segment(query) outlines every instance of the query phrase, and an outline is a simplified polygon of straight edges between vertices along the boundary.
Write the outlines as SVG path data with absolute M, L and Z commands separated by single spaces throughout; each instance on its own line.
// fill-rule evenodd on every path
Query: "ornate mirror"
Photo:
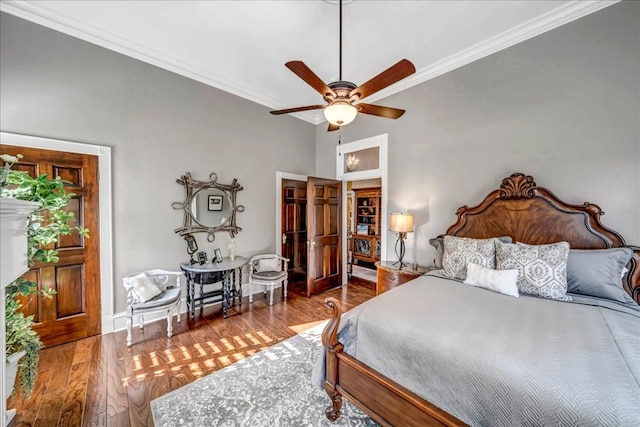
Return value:
M 195 262 L 193 255 L 199 250 L 194 234 L 201 233 L 207 233 L 207 241 L 214 242 L 216 232 L 228 232 L 232 238 L 243 229 L 236 225 L 236 212 L 244 212 L 244 206 L 237 204 L 237 192 L 244 188 L 234 179 L 231 184 L 224 184 L 218 183 L 216 173 L 211 173 L 208 181 L 198 181 L 193 179 L 188 172 L 175 182 L 185 186 L 185 197 L 184 202 L 172 202 L 172 208 L 178 210 L 184 210 L 183 226 L 176 229 L 175 232 L 184 238 L 187 243 L 187 251 L 191 257 L 191 261 Z

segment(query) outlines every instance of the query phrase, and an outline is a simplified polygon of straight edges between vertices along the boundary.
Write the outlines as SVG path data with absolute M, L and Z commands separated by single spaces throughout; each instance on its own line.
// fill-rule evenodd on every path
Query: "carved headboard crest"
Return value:
M 533 198 L 535 195 L 535 191 L 537 186 L 532 176 L 526 175 L 519 173 L 513 173 L 510 177 L 503 179 L 499 189 L 499 198 L 508 199 Z

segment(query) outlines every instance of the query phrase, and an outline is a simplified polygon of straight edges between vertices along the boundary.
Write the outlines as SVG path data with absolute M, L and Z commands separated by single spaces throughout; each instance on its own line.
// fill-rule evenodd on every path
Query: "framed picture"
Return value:
M 199 264 L 201 264 L 202 265 L 207 263 L 207 257 L 206 252 L 202 251 L 201 251 L 197 253 L 197 255 Z
M 368 226 L 366 225 L 357 225 L 357 234 L 366 235 L 368 234 Z
M 214 252 L 215 261 L 218 263 L 220 263 L 223 261 L 223 257 L 220 249 L 215 249 Z
M 223 196 L 221 195 L 209 195 L 208 198 L 208 210 L 211 211 L 222 211 L 223 207 Z

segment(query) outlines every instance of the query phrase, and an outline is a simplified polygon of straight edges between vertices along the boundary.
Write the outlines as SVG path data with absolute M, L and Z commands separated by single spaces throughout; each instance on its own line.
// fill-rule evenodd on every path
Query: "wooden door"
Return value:
M 307 251 L 307 297 L 341 285 L 342 278 L 341 217 L 342 182 L 333 180 L 309 177 L 307 184 L 307 222 L 308 226 L 307 233 L 308 240 Z
M 289 259 L 288 268 L 290 289 L 306 292 L 307 252 L 306 246 L 307 236 L 307 185 L 306 181 L 301 181 L 282 179 L 282 221 L 281 252 L 283 256 Z
M 101 333 L 101 316 L 99 255 L 98 174 L 98 156 L 39 149 L 1 145 L 2 153 L 21 154 L 25 157 L 12 168 L 27 172 L 34 177 L 45 173 L 50 178 L 58 176 L 71 183 L 65 186 L 66 191 L 75 194 L 65 209 L 69 212 L 73 212 L 78 224 L 89 229 L 90 238 L 86 239 L 76 232 L 59 238 L 56 248 L 59 252 L 59 263 L 36 263 L 23 277 L 38 284 L 38 288 L 51 287 L 57 292 L 51 299 L 31 297 L 23 299 L 25 315 L 34 315 L 35 329 L 45 346 L 56 345 Z

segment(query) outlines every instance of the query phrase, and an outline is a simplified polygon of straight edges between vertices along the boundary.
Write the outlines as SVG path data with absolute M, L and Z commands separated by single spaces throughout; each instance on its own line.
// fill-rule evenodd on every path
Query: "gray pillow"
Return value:
M 433 267 L 440 269 L 442 268 L 442 260 L 444 252 L 444 245 L 443 241 L 444 237 L 439 237 L 435 238 L 429 239 L 429 243 L 436 249 L 436 253 Z M 512 241 L 511 237 L 507 236 L 498 237 L 499 240 L 505 243 L 511 243 Z
M 628 263 L 633 255 L 633 251 L 628 248 L 612 248 L 614 249 L 590 250 L 570 250 L 567 265 L 567 274 L 568 292 L 583 295 L 608 299 L 624 303 L 631 303 L 637 305 L 633 299 L 625 292 L 622 286 L 622 271 Z

